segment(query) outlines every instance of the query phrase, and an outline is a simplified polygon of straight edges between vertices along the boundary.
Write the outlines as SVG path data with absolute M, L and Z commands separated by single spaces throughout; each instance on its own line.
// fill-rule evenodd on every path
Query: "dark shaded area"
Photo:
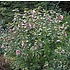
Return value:
M 70 1 L 61 1 L 59 4 L 59 8 L 63 9 L 61 10 L 64 11 L 69 12 L 70 10 Z
M 20 12 L 22 12 L 23 13 L 25 8 L 31 9 L 36 8 L 40 6 L 45 9 L 48 10 L 49 9 L 53 9 L 57 11 L 59 11 L 58 8 L 61 8 L 63 12 L 64 11 L 69 12 L 70 6 L 70 1 L 0 1 L 0 18 L 5 20 L 3 21 L 6 22 L 11 22 L 13 18 L 14 14 L 14 12 L 12 10 L 16 8 L 18 8 Z

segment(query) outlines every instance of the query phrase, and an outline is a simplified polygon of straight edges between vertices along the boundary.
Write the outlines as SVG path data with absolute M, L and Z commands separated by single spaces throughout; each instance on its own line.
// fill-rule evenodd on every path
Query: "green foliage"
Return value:
M 50 9 L 55 9 L 59 7 L 55 7 L 59 5 L 56 5 L 60 2 L 54 2 L 48 1 L 50 2 L 46 1 L 40 1 L 42 2 L 38 1 L 1 1 L 0 4 L 0 18 L 3 19 L 4 23 L 7 22 L 12 22 L 12 20 L 14 15 L 15 14 L 11 11 L 16 8 L 19 9 L 19 12 L 23 13 L 24 9 L 26 8 L 30 9 L 37 8 L 39 6 L 43 7 L 42 8 L 43 10 L 43 8 L 47 10 Z
M 9 59 L 10 59 L 12 68 L 14 68 L 14 70 L 18 70 L 16 69 L 21 68 L 25 70 L 68 70 L 70 69 L 69 64 L 70 50 L 69 52 L 70 41 L 69 43 L 68 33 L 67 35 L 66 31 L 69 26 L 68 24 L 69 24 L 68 20 L 66 20 L 65 15 L 60 15 L 62 14 L 53 10 L 47 10 L 47 11 L 39 7 L 33 10 L 25 10 L 23 14 L 22 14 L 17 11 L 15 11 L 14 16 L 13 23 L 8 23 L 8 28 L 6 32 L 2 31 L 1 34 L 0 39 L 2 47 L 1 49 L 3 49 L 5 53 L 4 56 Z
M 63 11 L 69 11 L 69 7 L 70 3 L 66 1 L 62 2 L 63 1 L 1 1 L 0 4 L 0 19 L 3 19 L 5 24 L 5 22 L 12 22 L 13 16 L 14 16 L 12 10 L 16 8 L 18 8 L 21 13 L 23 13 L 24 9 L 26 8 L 30 9 L 37 8 L 39 6 L 43 7 L 42 8 L 43 10 L 43 8 L 47 10 L 52 9 L 53 9 L 60 12 L 59 6 L 61 8 L 62 8 Z

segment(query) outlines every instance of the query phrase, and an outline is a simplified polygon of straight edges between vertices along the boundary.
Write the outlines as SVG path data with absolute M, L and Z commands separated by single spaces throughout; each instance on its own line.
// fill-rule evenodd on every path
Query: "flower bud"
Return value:
M 59 18 L 61 21 L 63 19 L 63 15 L 60 15 Z
M 65 52 L 65 50 L 62 50 L 61 53 L 64 54 Z
M 40 47 L 42 47 L 42 43 L 40 43 Z
M 24 41 L 22 41 L 22 47 L 24 47 Z
M 64 36 L 67 37 L 67 33 L 65 32 L 64 31 Z
M 16 50 L 16 55 L 19 55 L 20 54 L 20 50 Z
M 1 48 L 5 48 L 3 44 L 2 44 Z

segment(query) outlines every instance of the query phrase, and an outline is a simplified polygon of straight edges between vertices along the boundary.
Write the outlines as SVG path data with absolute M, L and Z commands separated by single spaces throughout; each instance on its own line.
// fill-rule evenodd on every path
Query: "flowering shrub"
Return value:
M 13 69 L 14 67 L 14 70 L 18 70 L 16 69 L 20 68 L 24 70 L 68 70 L 70 69 L 69 64 L 69 60 L 68 56 L 70 56 L 70 53 L 68 49 L 69 49 L 69 43 L 68 36 L 66 30 L 68 28 L 68 24 L 67 21 L 64 21 L 64 15 L 61 14 L 56 12 L 57 11 L 49 10 L 47 11 L 43 9 L 44 10 L 42 10 L 38 8 L 39 9 L 37 9 L 26 11 L 25 10 L 23 14 L 18 13 L 20 12 L 15 12 L 14 16 L 13 23 L 9 23 L 8 26 L 8 30 L 6 32 L 2 32 L 1 35 L 1 40 L 2 46 L 0 47 L 4 50 L 5 54 L 4 53 L 5 58 L 10 59 L 10 62 Z

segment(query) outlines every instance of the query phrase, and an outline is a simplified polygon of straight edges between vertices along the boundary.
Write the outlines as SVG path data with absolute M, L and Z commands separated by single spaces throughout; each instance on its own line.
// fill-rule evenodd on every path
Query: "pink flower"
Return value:
M 42 43 L 40 43 L 40 47 L 42 47 Z
M 13 29 L 11 29 L 7 32 L 13 32 Z
M 3 41 L 5 41 L 5 38 L 2 38 Z
M 28 23 L 24 24 L 27 26 L 25 27 L 30 27 L 30 24 Z
M 19 55 L 20 54 L 20 50 L 16 50 L 16 55 Z
M 31 17 L 34 18 L 34 15 L 35 11 L 34 9 L 31 13 Z
M 1 48 L 5 48 L 3 44 L 2 44 Z
M 24 41 L 22 41 L 22 47 L 24 47 Z
M 33 45 L 32 47 L 33 51 L 35 48 Z
M 31 27 L 32 29 L 31 24 L 27 23 L 26 24 L 25 23 L 26 27 L 31 29 Z
M 50 21 L 51 19 L 49 16 L 48 20 Z
M 63 15 L 60 15 L 59 18 L 61 21 L 63 19 Z
M 37 49 L 35 46 L 33 46 L 29 49 L 33 51 Z
M 34 18 L 34 15 L 31 15 L 32 18 Z
M 31 13 L 33 16 L 35 12 L 35 11 L 34 9 Z

